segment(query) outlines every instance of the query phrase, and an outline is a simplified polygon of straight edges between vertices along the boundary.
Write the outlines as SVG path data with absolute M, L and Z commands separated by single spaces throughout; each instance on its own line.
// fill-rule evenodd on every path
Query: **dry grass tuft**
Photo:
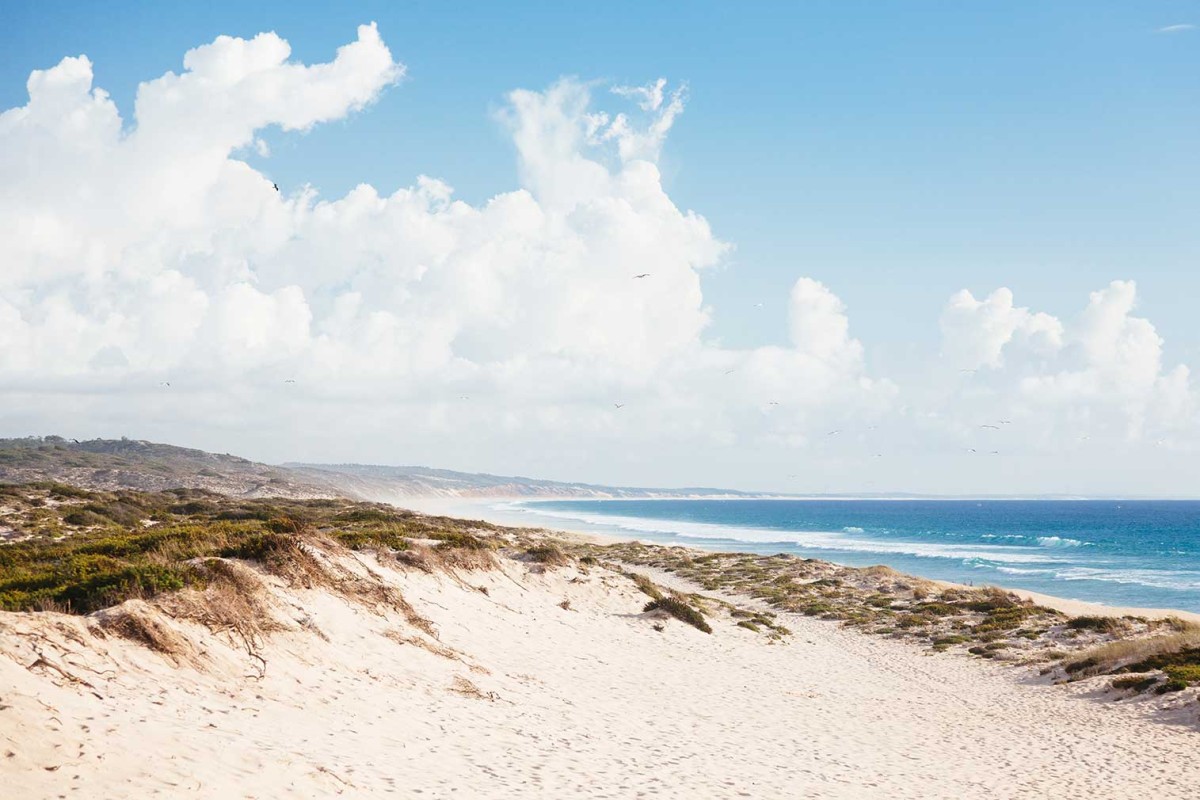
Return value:
M 549 567 L 568 566 L 571 562 L 570 558 L 556 545 L 551 543 L 546 543 L 527 548 L 524 552 L 525 559 Z
M 630 578 L 639 590 L 654 600 L 660 600 L 665 596 L 657 585 L 647 576 L 639 573 L 624 573 L 626 577 Z
M 416 646 L 440 657 L 456 661 L 461 661 L 461 654 L 452 648 L 419 636 L 412 636 L 406 635 L 399 631 L 389 630 L 383 635 L 399 644 Z
M 470 680 L 462 676 L 456 676 L 450 689 L 453 692 L 468 697 L 476 699 L 485 699 L 495 702 L 499 697 L 493 692 L 484 692 Z
M 100 612 L 97 621 L 102 631 L 140 644 L 168 658 L 177 666 L 186 663 L 198 666 L 201 661 L 198 651 L 188 639 L 164 623 L 152 608 L 143 601 L 132 600 L 118 607 Z

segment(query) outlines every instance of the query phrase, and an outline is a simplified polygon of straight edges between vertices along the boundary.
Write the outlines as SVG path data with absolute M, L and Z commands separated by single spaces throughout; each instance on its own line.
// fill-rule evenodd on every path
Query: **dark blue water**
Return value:
M 813 500 L 602 500 L 598 501 L 543 501 L 512 504 L 506 508 L 556 520 L 559 527 L 588 527 L 656 541 L 721 550 L 766 553 L 786 552 L 856 566 L 884 564 L 908 573 L 945 580 L 1017 587 L 1064 597 L 1118 605 L 1181 609 L 1200 612 L 1200 501 L 1047 501 Z

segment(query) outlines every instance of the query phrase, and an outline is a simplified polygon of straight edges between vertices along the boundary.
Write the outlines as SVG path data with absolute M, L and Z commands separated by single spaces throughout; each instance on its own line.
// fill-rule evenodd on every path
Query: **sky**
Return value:
M 1192 156 L 1200 114 L 1200 3 L 829 2 L 789 4 L 484 4 L 399 3 L 121 4 L 115 8 L 11 1 L 0 7 L 0 396 L 0 434 L 146 437 L 269 460 L 399 463 L 608 483 L 816 492 L 1041 493 L 1197 496 L 1199 327 L 1192 321 L 1200 284 L 1200 163 Z

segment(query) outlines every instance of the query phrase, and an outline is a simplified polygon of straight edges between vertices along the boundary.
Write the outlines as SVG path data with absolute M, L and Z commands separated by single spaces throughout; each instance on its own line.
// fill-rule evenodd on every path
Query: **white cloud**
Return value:
M 1174 24 L 1165 26 L 1157 29 L 1157 33 L 1176 33 L 1193 30 L 1197 26 L 1193 24 L 1184 23 L 1182 24 Z
M 245 40 L 225 36 L 185 54 L 183 69 L 139 86 L 133 123 L 126 125 L 108 95 L 94 86 L 88 58 L 69 58 L 30 77 L 28 104 L 0 114 L 0 243 L 7 255 L 0 281 L 0 382 L 23 391 L 8 398 L 14 419 L 38 419 L 46 430 L 61 427 L 63 391 L 85 399 L 87 418 L 187 430 L 225 424 L 279 433 L 302 424 L 307 439 L 369 433 L 392 442 L 462 443 L 465 452 L 501 455 L 546 433 L 595 442 L 665 439 L 679 442 L 798 441 L 824 417 L 886 406 L 895 388 L 869 377 L 840 300 L 815 280 L 797 281 L 789 309 L 792 346 L 731 351 L 705 342 L 710 313 L 701 291 L 701 274 L 728 251 L 702 216 L 677 208 L 664 189 L 655 160 L 683 106 L 684 91 L 661 80 L 641 88 L 616 87 L 610 96 L 637 103 L 636 113 L 597 110 L 589 85 L 565 78 L 544 91 L 514 90 L 502 118 L 516 145 L 521 185 L 476 207 L 459 201 L 446 183 L 427 177 L 389 194 L 364 184 L 338 199 L 322 199 L 309 189 L 284 197 L 237 153 L 269 154 L 257 133 L 269 126 L 296 131 L 341 118 L 374 102 L 405 73 L 371 24 L 328 63 L 308 66 L 289 61 L 290 46 L 273 32 Z M 172 383 L 169 406 L 156 389 L 160 380 Z M 763 413 L 769 398 L 784 398 L 778 413 Z
M 267 156 L 262 129 L 305 130 L 370 106 L 405 73 L 371 25 L 326 64 L 294 64 L 287 43 L 271 33 L 244 40 L 222 37 L 185 55 L 184 70 L 141 85 L 134 118 L 125 122 L 81 55 L 30 75 L 28 104 L 0 113 L 0 378 L 8 433 L 131 434 L 279 457 L 404 461 L 638 482 L 700 479 L 739 485 L 770 485 L 773 472 L 804 472 L 818 490 L 829 475 L 862 489 L 867 457 L 883 488 L 946 489 L 983 468 L 949 461 L 926 473 L 922 460 L 973 447 L 982 421 L 1013 418 L 1005 447 L 1062 452 L 1089 437 L 1183 447 L 1196 437 L 1197 402 L 1186 366 L 1164 367 L 1162 341 L 1150 321 L 1135 315 L 1135 285 L 1119 281 L 1094 294 L 1080 315 L 1070 320 L 1020 306 L 1004 287 L 979 300 L 966 289 L 952 297 L 940 317 L 943 359 L 902 388 L 873 374 L 844 303 L 826 283 L 799 277 L 790 289 L 785 343 L 737 349 L 713 342 L 701 277 L 730 251 L 700 214 L 677 207 L 663 186 L 656 159 L 687 98 L 665 81 L 604 91 L 576 79 L 509 93 L 500 119 L 516 145 L 519 185 L 477 206 L 463 203 L 446 183 L 426 175 L 395 191 L 362 184 L 340 198 L 322 198 L 309 189 L 283 196 L 238 154 Z M 893 451 L 904 454 L 907 475 L 885 477 Z
M 951 298 L 941 317 L 943 353 L 954 366 L 967 371 L 984 367 L 997 368 L 1002 365 L 1004 348 L 1015 340 L 1024 343 L 1038 353 L 1053 353 L 1062 346 L 1063 324 L 1048 314 L 1030 312 L 1028 308 L 1014 307 L 1013 294 L 1008 288 L 999 288 L 980 302 L 965 288 Z
M 964 290 L 951 298 L 942 316 L 943 352 L 951 366 L 962 368 L 986 367 L 996 372 L 994 376 L 982 375 L 972 382 L 973 396 L 968 412 L 979 416 L 981 408 L 990 408 L 989 415 L 1006 414 L 1018 408 L 1040 432 L 1083 438 L 1106 433 L 1136 439 L 1195 431 L 1195 404 L 1187 367 L 1180 365 L 1164 372 L 1161 338 L 1149 320 L 1134 315 L 1137 291 L 1133 281 L 1113 281 L 1107 288 L 1091 293 L 1087 306 L 1076 318 L 1065 323 L 1056 317 L 1013 306 L 1012 292 L 1001 288 L 981 302 Z

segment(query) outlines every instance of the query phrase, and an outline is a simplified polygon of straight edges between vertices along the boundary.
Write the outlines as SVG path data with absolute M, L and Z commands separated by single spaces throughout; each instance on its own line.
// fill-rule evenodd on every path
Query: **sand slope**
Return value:
M 296 797 L 347 796 L 456 797 L 1059 798 L 1200 797 L 1196 728 L 1165 724 L 1148 701 L 1112 703 L 1086 695 L 1086 689 L 1036 685 L 1022 670 L 948 654 L 933 656 L 904 643 L 866 636 L 806 617 L 780 617 L 795 634 L 783 645 L 717 617 L 710 636 L 670 619 L 660 633 L 640 610 L 646 599 L 628 580 L 608 571 L 564 568 L 537 575 L 527 565 L 506 560 L 503 573 L 463 573 L 457 578 L 396 571 L 355 556 L 400 590 L 417 611 L 435 623 L 441 643 L 424 636 L 395 612 L 377 611 L 322 589 L 295 590 L 269 578 L 277 615 L 288 627 L 261 644 L 266 676 L 241 644 L 192 624 L 165 622 L 187 639 L 178 665 L 132 641 L 98 634 L 84 619 L 49 614 L 0 614 L 0 779 L 6 797 Z

